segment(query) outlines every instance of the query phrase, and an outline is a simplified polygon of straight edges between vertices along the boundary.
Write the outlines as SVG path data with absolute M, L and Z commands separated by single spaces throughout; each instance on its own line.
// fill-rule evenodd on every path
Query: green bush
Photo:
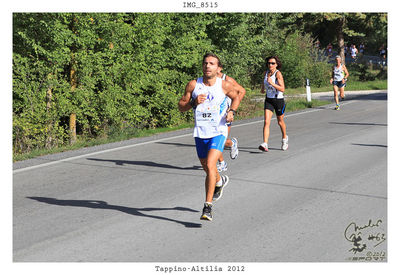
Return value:
M 128 136 L 142 129 L 176 126 L 193 120 L 191 112 L 182 113 L 178 111 L 177 104 L 184 91 L 187 82 L 202 75 L 201 60 L 206 52 L 212 51 L 219 55 L 224 65 L 224 72 L 233 77 L 244 87 L 259 86 L 262 82 L 262 74 L 265 69 L 265 58 L 269 55 L 278 55 L 282 61 L 282 70 L 287 88 L 304 86 L 306 78 L 310 78 L 312 84 L 318 86 L 325 81 L 327 64 L 315 58 L 311 36 L 284 31 L 279 23 L 292 18 L 281 14 L 245 13 L 13 13 L 13 150 L 16 154 L 42 148 L 51 148 L 70 143 L 69 120 L 71 113 L 76 115 L 78 140 L 86 140 L 119 136 L 118 132 Z
M 302 35 L 295 33 L 287 37 L 283 46 L 278 51 L 278 56 L 282 63 L 282 71 L 285 81 L 285 86 L 291 88 L 304 87 L 306 78 L 310 79 L 310 81 L 314 86 L 319 87 L 329 81 L 331 66 L 327 64 L 326 60 L 318 61 L 318 58 L 322 55 L 316 51 L 313 41 L 309 35 Z
M 349 72 L 352 76 L 353 77 L 357 77 L 359 81 L 373 81 L 378 79 L 383 80 L 387 79 L 387 71 L 384 67 L 379 70 L 374 70 L 370 68 L 369 64 L 361 63 L 352 63 L 347 65 Z
M 388 76 L 387 75 L 387 67 L 381 69 L 376 77 L 377 79 L 382 80 L 387 80 Z
M 315 62 L 308 67 L 308 74 L 310 81 L 310 85 L 314 87 L 321 87 L 329 83 L 329 80 L 331 76 L 331 72 L 332 66 L 328 64 L 325 62 Z

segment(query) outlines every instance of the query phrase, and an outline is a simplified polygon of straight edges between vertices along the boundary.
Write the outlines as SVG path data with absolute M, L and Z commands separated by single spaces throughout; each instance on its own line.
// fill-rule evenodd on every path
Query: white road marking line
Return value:
M 14 174 L 44 167 L 57 164 L 59 163 L 66 162 L 99 154 L 111 152 L 125 149 L 132 148 L 138 146 L 150 144 L 158 142 L 170 140 L 172 139 L 184 137 L 193 135 L 191 134 L 186 134 L 165 138 L 144 142 L 139 143 L 125 146 L 113 148 L 81 155 L 58 160 L 45 163 L 24 168 L 17 169 L 13 170 L 13 174 Z M 323 110 L 327 109 L 319 108 L 321 109 L 314 109 L 302 112 L 291 114 L 285 115 L 286 119 L 288 117 L 306 114 Z M 244 123 L 242 124 L 232 125 L 232 127 L 237 127 L 246 126 L 254 124 L 263 122 L 263 120 L 260 120 L 252 122 Z M 350 101 L 345 103 L 342 103 L 342 105 L 346 105 L 356 101 Z M 277 119 L 275 117 L 271 119 Z

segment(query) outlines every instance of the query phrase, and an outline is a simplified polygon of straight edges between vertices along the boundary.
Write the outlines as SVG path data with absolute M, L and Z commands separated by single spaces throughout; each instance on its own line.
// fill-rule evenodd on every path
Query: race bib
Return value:
M 196 125 L 205 127 L 210 126 L 214 126 L 212 127 L 218 126 L 219 120 L 218 121 L 219 115 L 219 110 L 218 106 L 214 105 L 211 105 L 201 104 L 197 106 L 195 114 L 196 116 Z

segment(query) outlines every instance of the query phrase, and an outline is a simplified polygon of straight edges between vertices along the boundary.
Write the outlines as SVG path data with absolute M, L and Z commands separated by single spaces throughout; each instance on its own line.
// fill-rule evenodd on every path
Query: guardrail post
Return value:
M 307 102 L 311 102 L 311 95 L 310 82 L 308 78 L 306 80 L 306 92 Z

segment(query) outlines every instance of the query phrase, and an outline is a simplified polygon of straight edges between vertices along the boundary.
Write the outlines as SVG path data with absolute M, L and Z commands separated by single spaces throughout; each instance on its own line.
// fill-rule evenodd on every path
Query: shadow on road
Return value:
M 364 144 L 352 143 L 352 145 L 363 146 L 374 147 L 378 147 L 387 148 L 387 145 L 371 144 Z
M 156 142 L 157 144 L 172 145 L 179 147 L 195 147 L 195 145 L 193 144 L 178 143 L 168 142 Z
M 357 94 L 350 92 L 348 93 L 347 94 L 345 90 L 345 101 L 356 100 L 376 100 L 374 101 L 381 100 L 387 100 L 387 93 L 385 92 L 378 92 L 374 93 L 374 92 L 367 94 Z M 330 93 L 323 93 L 321 94 L 317 92 L 313 93 L 312 94 L 312 99 L 331 101 L 331 103 L 334 103 L 333 91 L 328 92 Z M 324 106 L 320 107 L 312 107 L 315 109 L 324 109 Z M 378 87 L 371 87 L 371 89 L 375 89 L 374 88 L 378 90 L 380 88 Z M 305 96 L 304 94 L 303 99 Z M 287 97 L 290 98 L 290 96 Z
M 122 160 L 103 159 L 93 158 L 87 158 L 87 160 L 103 162 L 112 162 L 116 164 L 117 165 L 123 166 L 124 164 L 135 165 L 146 166 L 164 168 L 170 169 L 189 170 L 201 170 L 202 168 L 201 166 L 183 167 L 176 166 L 167 164 L 158 163 L 150 161 L 142 161 Z
M 27 198 L 41 202 L 54 205 L 64 206 L 83 207 L 95 209 L 104 209 L 120 211 L 121 212 L 132 215 L 151 218 L 168 221 L 175 222 L 183 225 L 190 228 L 200 228 L 202 225 L 198 223 L 194 223 L 181 221 L 168 218 L 160 216 L 146 214 L 141 212 L 161 211 L 170 210 L 175 211 L 198 212 L 199 211 L 184 207 L 164 208 L 133 208 L 122 206 L 115 205 L 111 205 L 104 201 L 90 200 L 61 200 L 53 198 L 41 197 L 27 197 Z
M 253 180 L 249 179 L 233 177 L 230 177 L 230 179 L 248 183 L 252 183 L 263 184 L 273 186 L 290 188 L 294 188 L 304 190 L 309 190 L 314 191 L 331 193 L 342 194 L 361 197 L 365 197 L 388 200 L 387 199 L 387 197 L 383 196 L 376 195 L 370 194 L 362 194 L 350 192 L 340 191 L 328 189 L 318 188 L 315 187 L 299 186 L 287 184 L 270 182 Z
M 371 93 L 373 94 L 363 95 L 350 95 L 348 99 L 361 100 L 387 100 L 387 93 Z M 379 89 L 380 88 L 376 87 L 374 88 Z M 374 87 L 372 87 L 373 90 Z
M 371 123 L 365 123 L 349 122 L 328 122 L 331 124 L 337 124 L 348 125 L 352 125 L 367 126 L 367 125 L 374 126 L 387 126 L 387 124 Z
M 252 154 L 262 154 L 267 153 L 258 149 L 258 146 L 254 146 L 256 147 L 238 147 L 240 152 L 246 152 Z M 271 151 L 283 151 L 279 148 L 269 147 L 268 150 Z

